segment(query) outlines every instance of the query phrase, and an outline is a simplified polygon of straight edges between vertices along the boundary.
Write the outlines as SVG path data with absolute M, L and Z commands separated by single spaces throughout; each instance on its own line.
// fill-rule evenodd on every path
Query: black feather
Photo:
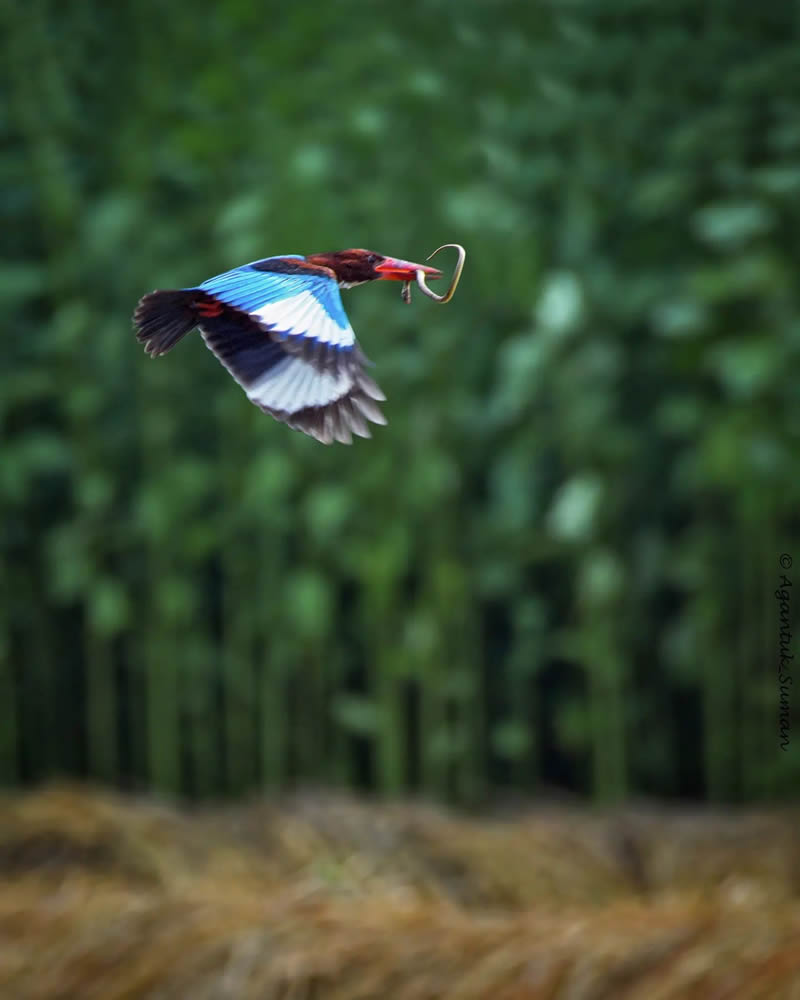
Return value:
M 202 302 L 208 297 L 203 293 L 196 290 L 159 290 L 146 295 L 139 301 L 133 317 L 133 321 L 137 329 L 136 335 L 139 342 L 144 344 L 145 352 L 153 357 L 167 353 L 172 347 L 198 324 L 198 316 L 195 307 L 198 302 Z

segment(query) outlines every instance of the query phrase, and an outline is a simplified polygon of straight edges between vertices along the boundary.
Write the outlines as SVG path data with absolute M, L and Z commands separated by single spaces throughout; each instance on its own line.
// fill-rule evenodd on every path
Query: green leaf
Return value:
M 92 629 L 105 636 L 111 636 L 121 631 L 130 621 L 130 604 L 126 593 L 119 581 L 109 577 L 105 577 L 98 580 L 93 586 L 89 596 L 89 624 Z
M 597 514 L 603 495 L 603 486 L 600 480 L 593 476 L 585 474 L 574 477 L 561 486 L 555 497 L 547 518 L 548 529 L 559 540 L 570 542 L 585 540 L 591 535 Z
M 304 638 L 319 640 L 328 633 L 332 620 L 332 599 L 329 586 L 324 578 L 314 570 L 298 570 L 288 577 L 285 586 L 285 606 L 288 620 L 293 628 Z
M 527 727 L 519 721 L 513 720 L 506 720 L 496 724 L 492 729 L 491 740 L 494 753 L 509 760 L 518 760 L 522 758 L 530 751 L 532 742 L 530 733 Z
M 767 232 L 774 223 L 772 212 L 766 204 L 755 201 L 724 201 L 706 206 L 696 213 L 694 219 L 695 230 L 701 238 L 707 242 L 724 248 L 742 245 Z
M 372 736 L 379 730 L 379 715 L 377 707 L 374 702 L 366 698 L 350 695 L 339 694 L 335 697 L 331 709 L 332 718 L 343 728 L 355 735 Z

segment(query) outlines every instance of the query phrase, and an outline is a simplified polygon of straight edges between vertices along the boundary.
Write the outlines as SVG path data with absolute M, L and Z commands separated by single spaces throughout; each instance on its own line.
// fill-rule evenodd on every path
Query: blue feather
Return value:
M 292 273 L 272 272 L 263 268 L 271 260 L 280 261 L 303 258 L 293 255 L 253 262 L 260 265 L 257 270 L 251 263 L 208 279 L 199 286 L 219 300 L 246 313 L 252 313 L 267 305 L 309 291 L 332 320 L 344 331 L 350 326 L 342 304 L 337 283 L 334 279 L 318 273 Z

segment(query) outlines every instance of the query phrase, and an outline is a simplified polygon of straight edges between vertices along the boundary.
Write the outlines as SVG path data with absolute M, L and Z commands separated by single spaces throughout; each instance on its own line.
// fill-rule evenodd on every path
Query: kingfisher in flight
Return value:
M 443 275 L 435 268 L 357 248 L 330 253 L 274 256 L 237 267 L 185 290 L 157 290 L 141 298 L 133 316 L 138 338 L 151 358 L 163 355 L 196 326 L 206 344 L 245 392 L 249 400 L 264 412 L 323 443 L 351 443 L 353 434 L 370 438 L 368 423 L 385 424 L 386 420 L 378 404 L 387 398 L 365 369 L 371 363 L 361 350 L 342 304 L 340 290 L 378 279 L 403 281 L 403 298 L 409 302 L 411 282 L 416 280 L 420 288 L 437 301 L 447 301 L 455 288 L 456 277 L 447 296 L 437 296 L 424 283 Z

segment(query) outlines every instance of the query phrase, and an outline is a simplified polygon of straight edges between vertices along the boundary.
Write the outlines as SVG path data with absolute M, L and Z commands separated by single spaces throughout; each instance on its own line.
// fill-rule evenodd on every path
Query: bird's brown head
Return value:
M 311 263 L 328 267 L 335 272 L 340 287 L 348 287 L 374 280 L 394 280 L 408 282 L 414 282 L 417 270 L 433 280 L 442 276 L 441 271 L 433 267 L 383 255 L 364 249 L 350 249 L 335 252 L 310 255 L 305 259 Z

